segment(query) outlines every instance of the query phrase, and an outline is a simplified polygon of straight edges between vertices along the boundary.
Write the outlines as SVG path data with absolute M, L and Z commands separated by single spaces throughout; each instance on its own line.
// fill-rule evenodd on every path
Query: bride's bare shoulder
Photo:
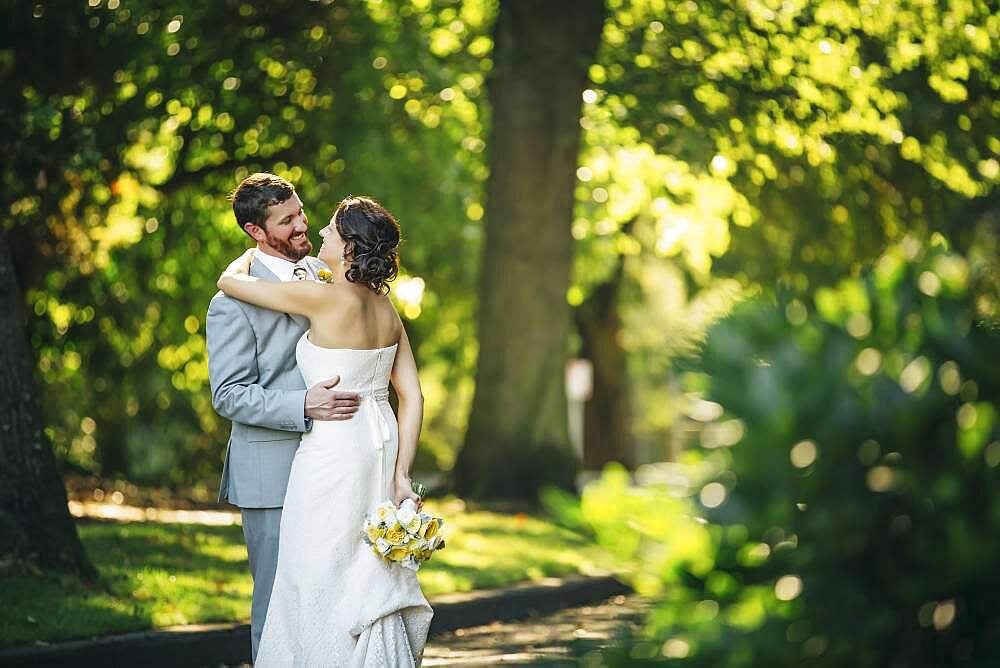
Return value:
M 393 332 L 393 338 L 397 339 L 402 335 L 403 329 L 402 319 L 395 305 L 388 295 L 382 295 L 381 300 L 384 310 L 390 323 L 391 328 Z
M 330 296 L 331 304 L 338 307 L 355 307 L 364 303 L 364 295 L 360 293 L 357 289 L 349 285 L 334 283 L 327 286 Z
M 367 289 L 361 290 L 354 286 L 339 284 L 330 285 L 330 300 L 335 309 L 341 310 L 375 312 L 383 312 L 395 314 L 395 307 L 387 295 L 376 294 Z

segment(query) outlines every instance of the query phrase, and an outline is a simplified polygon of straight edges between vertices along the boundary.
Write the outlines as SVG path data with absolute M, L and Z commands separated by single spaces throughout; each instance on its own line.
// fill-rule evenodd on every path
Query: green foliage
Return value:
M 929 4 L 920 0 L 773 2 L 610 0 L 601 51 L 589 70 L 591 85 L 583 94 L 583 142 L 572 231 L 578 250 L 568 301 L 578 305 L 610 276 L 623 257 L 627 280 L 619 298 L 625 323 L 620 341 L 633 359 L 628 372 L 637 398 L 635 432 L 644 449 L 658 456 L 664 440 L 677 440 L 670 431 L 680 390 L 672 388 L 672 359 L 696 348 L 709 326 L 750 289 L 780 289 L 809 302 L 816 290 L 857 275 L 890 244 L 908 236 L 923 244 L 942 232 L 963 252 L 995 255 L 996 245 L 968 226 L 981 212 L 996 209 L 995 187 L 1000 177 L 1000 107 L 996 103 L 1000 27 L 990 3 L 974 0 Z M 975 305 L 979 316 L 998 319 L 996 268 Z
M 1000 21 L 985 0 L 686 2 L 608 0 L 610 14 L 580 113 L 583 138 L 573 227 L 577 256 L 568 302 L 577 306 L 625 260 L 622 341 L 638 399 L 636 431 L 652 444 L 683 417 L 682 391 L 697 397 L 701 445 L 674 464 L 642 469 L 637 490 L 613 469 L 576 504 L 556 491 L 547 496 L 563 522 L 588 531 L 630 565 L 637 587 L 662 599 L 645 636 L 610 663 L 672 658 L 693 665 L 923 665 L 996 663 L 997 505 L 992 494 L 1000 464 L 995 354 L 1000 310 L 996 206 Z M 202 319 L 218 270 L 246 244 L 223 197 L 250 170 L 272 170 L 295 181 L 317 228 L 343 194 L 369 192 L 399 214 L 404 229 L 403 272 L 394 292 L 417 351 L 428 407 L 421 466 L 448 467 L 464 429 L 476 352 L 472 315 L 483 224 L 488 82 L 495 0 L 190 1 L 8 4 L 0 47 L 0 77 L 8 94 L 0 113 L 0 196 L 33 319 L 28 327 L 45 388 L 50 437 L 69 464 L 140 479 L 207 486 L 217 476 L 226 427 L 209 406 Z M 138 586 L 130 570 L 121 590 L 101 600 L 76 590 L 63 608 L 40 596 L 56 626 L 83 610 L 105 610 L 117 628 L 139 628 L 178 616 L 128 601 Z M 450 572 L 425 571 L 443 589 L 471 586 L 488 544 L 474 539 L 448 554 Z M 752 301 L 716 328 L 687 375 L 678 373 L 676 357 L 696 351 L 710 326 L 752 290 L 781 298 Z M 514 519 L 506 542 L 557 573 L 568 567 L 563 553 L 530 548 L 511 536 L 527 526 Z M 521 566 L 500 548 L 484 578 L 492 584 L 510 580 Z M 143 529 L 152 544 L 198 543 L 187 533 Z M 93 526 L 83 532 L 93 555 L 114 553 Z M 246 588 L 243 566 L 220 576 L 224 587 Z M 232 616 L 198 593 L 189 608 Z
M 795 636 L 802 643 L 789 642 L 789 665 L 798 652 L 832 666 L 852 659 L 857 666 L 901 662 L 907 665 L 938 665 L 964 659 L 980 665 L 995 661 L 995 629 L 990 629 L 997 582 L 989 565 L 1000 551 L 995 538 L 1000 507 L 989 490 L 996 486 L 1000 443 L 993 418 L 1000 378 L 989 361 L 999 342 L 996 330 L 976 320 L 969 286 L 978 269 L 961 256 L 907 242 L 883 256 L 865 280 L 844 281 L 837 289 L 817 295 L 816 313 L 803 319 L 793 302 L 744 314 L 721 327 L 707 348 L 704 363 L 711 376 L 709 396 L 746 425 L 746 438 L 731 449 L 731 508 L 720 507 L 717 516 L 725 524 L 739 522 L 770 545 L 773 557 L 762 568 L 772 580 L 791 573 L 803 583 L 801 602 L 770 632 Z M 899 638 L 908 638 L 906 649 L 893 646 Z M 787 540 L 792 549 L 776 549 Z
M 865 275 L 818 294 L 814 309 L 790 298 L 749 301 L 712 330 L 702 356 L 689 373 L 705 373 L 703 399 L 722 413 L 701 431 L 702 447 L 682 463 L 638 471 L 639 488 L 628 487 L 624 472 L 607 471 L 599 484 L 586 488 L 578 512 L 604 543 L 645 558 L 636 561 L 635 582 L 662 599 L 643 634 L 629 647 L 605 656 L 610 665 L 677 659 L 691 666 L 882 666 L 992 665 L 998 661 L 996 616 L 998 581 L 993 565 L 1000 554 L 1000 505 L 994 493 L 1000 474 L 1000 431 L 996 420 L 1000 375 L 992 362 L 1000 341 L 998 329 L 975 318 L 973 286 L 983 267 L 947 249 L 943 242 L 927 250 L 911 240 L 889 249 Z M 698 550 L 685 557 L 684 523 L 702 532 Z M 736 439 L 720 438 L 720 430 L 735 432 Z M 702 515 L 709 524 L 697 525 L 691 515 Z
M 46 388 L 49 431 L 58 453 L 73 465 L 139 480 L 204 485 L 216 477 L 227 425 L 214 414 L 208 399 L 203 319 L 218 271 L 248 243 L 234 223 L 225 196 L 241 178 L 256 169 L 277 172 L 295 182 L 317 230 L 343 195 L 370 192 L 398 214 L 404 230 L 403 270 L 395 292 L 423 371 L 428 418 L 422 467 L 448 466 L 463 428 L 475 350 L 471 325 L 483 178 L 480 99 L 490 43 L 482 37 L 493 10 L 485 2 L 443 3 L 434 13 L 418 2 L 278 2 L 257 5 L 229 0 L 210 4 L 194 2 L 78 3 L 69 9 L 40 2 L 10 10 L 0 72 L 13 101 L 1 111 L 3 196 L 23 287 L 36 317 L 29 332 Z M 448 53 L 442 51 L 443 30 L 452 36 Z
M 745 284 L 764 283 L 802 294 L 856 274 L 890 243 L 909 235 L 926 242 L 934 232 L 943 232 L 965 249 L 962 227 L 972 211 L 985 208 L 1000 177 L 997 90 L 998 23 L 988 2 L 966 0 L 931 6 L 919 0 L 886 2 L 666 2 L 662 0 L 610 0 L 601 53 L 589 70 L 592 86 L 585 92 L 581 123 L 586 147 L 581 157 L 573 236 L 579 240 L 575 277 L 567 298 L 575 305 L 614 269 L 619 255 L 642 260 L 631 272 L 640 278 L 654 261 L 681 268 L 691 281 L 673 302 L 683 301 L 719 277 L 735 277 Z M 656 309 L 665 299 L 655 283 L 641 290 L 642 301 Z
M 964 200 L 987 196 L 999 180 L 996 94 L 999 27 L 991 3 L 975 0 L 930 4 L 917 0 L 885 2 L 666 2 L 662 0 L 611 0 L 612 18 L 605 27 L 603 52 L 590 71 L 594 89 L 590 100 L 620 127 L 634 128 L 655 153 L 687 164 L 683 171 L 671 170 L 665 183 L 652 184 L 668 200 L 652 210 L 663 256 L 682 252 L 694 271 L 704 272 L 706 256 L 719 256 L 732 246 L 718 266 L 723 273 L 759 280 L 779 280 L 790 289 L 803 292 L 854 271 L 879 254 L 887 241 L 899 240 L 908 233 L 923 237 L 952 225 Z M 679 215 L 664 215 L 690 201 L 679 176 L 686 171 L 726 180 L 750 206 L 735 207 L 722 219 L 732 223 L 730 245 L 711 216 L 685 216 L 702 240 L 693 256 L 690 242 L 674 243 Z
M 247 241 L 232 221 L 224 195 L 251 170 L 276 171 L 296 182 L 317 230 L 341 196 L 367 192 L 393 208 L 404 224 L 403 272 L 394 292 L 416 348 L 428 406 L 419 467 L 449 469 L 465 428 L 477 349 L 473 317 L 483 224 L 487 110 L 484 93 L 491 70 L 495 0 L 365 0 L 252 2 L 131 2 L 10 4 L 0 48 L 0 76 L 10 94 L 0 113 L 0 195 L 33 318 L 28 329 L 45 386 L 49 433 L 61 457 L 74 466 L 143 480 L 207 486 L 217 476 L 226 427 L 209 406 L 202 317 L 218 271 Z M 697 346 L 708 327 L 751 287 L 779 287 L 808 304 L 815 290 L 854 276 L 890 243 L 909 235 L 923 244 L 943 230 L 961 252 L 996 258 L 996 242 L 964 223 L 994 206 L 1000 150 L 996 105 L 998 24 L 988 2 L 963 0 L 932 6 L 917 0 L 728 3 L 608 0 L 610 13 L 580 112 L 583 137 L 573 227 L 577 260 L 566 300 L 577 306 L 625 260 L 622 339 L 637 400 L 635 433 L 651 449 L 674 423 L 671 359 Z M 997 273 L 982 279 L 976 309 L 982 317 L 999 318 Z

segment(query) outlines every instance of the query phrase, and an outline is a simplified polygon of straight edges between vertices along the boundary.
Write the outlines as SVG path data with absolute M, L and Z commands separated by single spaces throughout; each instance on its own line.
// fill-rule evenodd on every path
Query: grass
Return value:
M 241 527 L 150 523 L 118 523 L 82 521 L 77 525 L 86 550 L 100 573 L 100 582 L 92 586 L 67 576 L 7 577 L 0 581 L 0 648 L 46 643 L 183 624 L 215 622 L 248 621 L 252 586 Z M 460 499 L 428 500 L 424 510 L 444 517 L 447 546 L 422 566 L 417 576 L 428 599 L 443 594 L 504 586 L 515 582 L 613 568 L 606 553 L 589 540 L 538 515 L 467 508 Z

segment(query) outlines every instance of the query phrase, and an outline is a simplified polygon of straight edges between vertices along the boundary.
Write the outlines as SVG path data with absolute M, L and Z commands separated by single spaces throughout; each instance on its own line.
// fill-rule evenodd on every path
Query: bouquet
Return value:
M 384 501 L 365 517 L 362 532 L 362 540 L 372 548 L 373 552 L 388 562 L 395 562 L 414 571 L 418 570 L 420 563 L 428 559 L 434 551 L 445 547 L 445 542 L 440 532 L 444 522 L 442 518 L 434 517 L 417 511 L 415 503 L 410 499 L 405 499 L 397 509 L 391 501 Z

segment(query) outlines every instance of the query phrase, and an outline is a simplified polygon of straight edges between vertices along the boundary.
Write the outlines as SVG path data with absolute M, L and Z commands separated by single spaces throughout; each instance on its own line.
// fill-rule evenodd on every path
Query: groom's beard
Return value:
M 300 260 L 309 254 L 313 246 L 306 235 L 304 242 L 295 243 L 287 239 L 281 239 L 273 236 L 265 230 L 266 239 L 269 246 L 294 262 Z

